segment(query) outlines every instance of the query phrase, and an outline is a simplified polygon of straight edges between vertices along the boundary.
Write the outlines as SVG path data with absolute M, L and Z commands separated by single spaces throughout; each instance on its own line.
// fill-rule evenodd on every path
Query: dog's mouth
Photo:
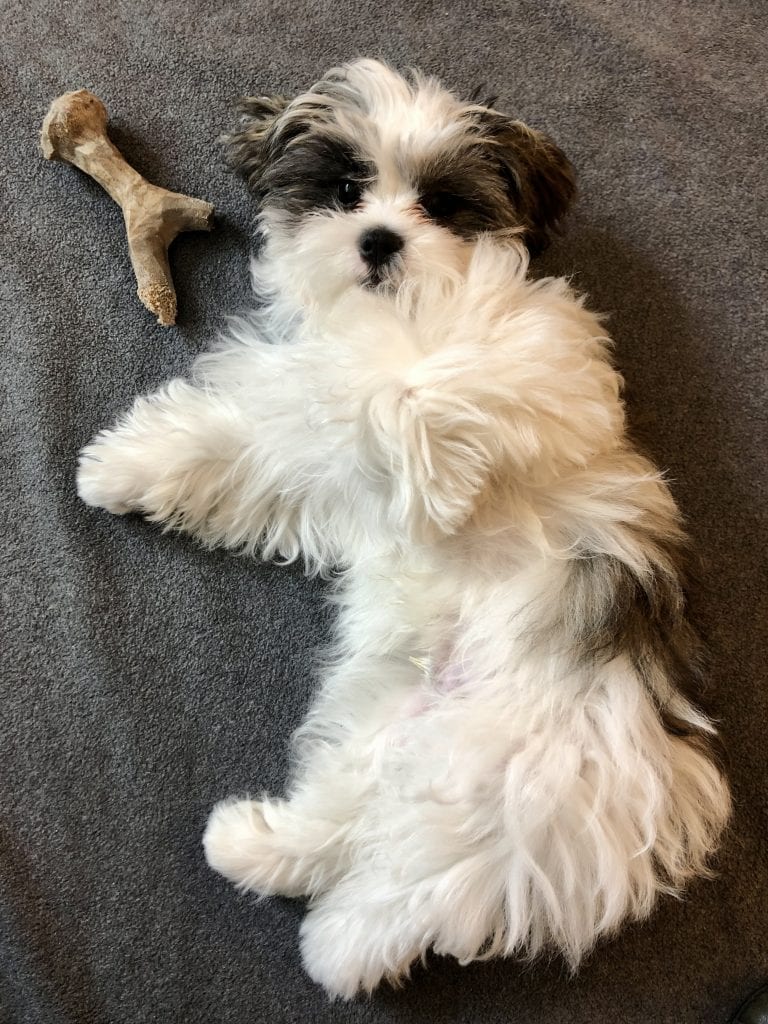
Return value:
M 383 268 L 373 268 L 366 274 L 361 283 L 364 288 L 374 291 L 387 292 L 394 290 L 396 283 L 393 275 L 389 267 Z

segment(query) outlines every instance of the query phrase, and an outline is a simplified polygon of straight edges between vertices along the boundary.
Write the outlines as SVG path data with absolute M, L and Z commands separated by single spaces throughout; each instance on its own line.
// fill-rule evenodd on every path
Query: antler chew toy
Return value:
M 213 206 L 207 202 L 152 185 L 130 166 L 106 135 L 107 113 L 102 102 L 86 89 L 67 93 L 54 100 L 44 120 L 41 135 L 41 146 L 44 157 L 69 162 L 96 180 L 123 209 L 130 257 L 137 281 L 139 299 L 156 316 L 162 326 L 174 325 L 176 319 L 177 303 L 168 260 L 168 248 L 179 232 L 193 230 L 210 230 L 213 225 Z

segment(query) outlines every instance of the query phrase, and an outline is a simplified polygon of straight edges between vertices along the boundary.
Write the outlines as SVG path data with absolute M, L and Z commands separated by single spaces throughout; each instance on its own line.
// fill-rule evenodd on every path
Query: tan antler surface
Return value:
M 127 163 L 107 135 L 107 112 L 102 102 L 86 89 L 67 93 L 54 100 L 44 120 L 41 135 L 41 148 L 46 159 L 57 159 L 69 162 L 96 180 L 123 210 L 130 256 L 138 286 L 138 295 L 143 304 L 158 317 L 158 323 L 167 326 L 176 322 L 177 302 L 168 260 L 168 247 L 180 231 L 209 230 L 213 227 L 213 206 L 207 202 L 152 185 Z

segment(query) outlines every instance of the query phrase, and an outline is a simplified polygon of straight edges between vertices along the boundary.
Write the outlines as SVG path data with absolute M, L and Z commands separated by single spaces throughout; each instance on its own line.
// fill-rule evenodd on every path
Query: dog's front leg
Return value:
M 270 434 L 269 409 L 245 405 L 220 392 L 179 379 L 169 382 L 155 394 L 137 399 L 131 409 L 111 428 L 103 430 L 81 451 L 77 479 L 77 491 L 84 502 L 116 514 L 137 511 L 156 521 L 192 533 L 207 544 L 254 549 L 271 529 L 271 538 L 278 551 L 291 546 L 291 509 L 281 507 L 298 500 L 295 489 L 285 485 L 293 469 L 289 449 L 296 451 L 295 439 L 287 438 L 282 451 L 280 433 Z

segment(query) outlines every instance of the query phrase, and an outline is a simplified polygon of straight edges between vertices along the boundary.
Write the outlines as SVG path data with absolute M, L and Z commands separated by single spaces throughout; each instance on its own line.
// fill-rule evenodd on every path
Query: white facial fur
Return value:
M 483 233 L 491 233 L 500 244 L 519 238 L 538 248 L 568 207 L 573 191 L 572 169 L 561 152 L 549 138 L 482 105 L 462 102 L 433 79 L 415 75 L 411 83 L 377 61 L 361 61 L 332 71 L 310 91 L 290 101 L 271 99 L 244 101 L 244 123 L 226 139 L 230 159 L 249 181 L 260 200 L 260 223 L 270 254 L 261 262 L 274 268 L 282 291 L 290 281 L 300 304 L 321 304 L 349 286 L 370 284 L 370 267 L 360 255 L 360 240 L 369 229 L 382 228 L 395 233 L 403 242 L 402 250 L 379 272 L 382 287 L 391 291 L 402 285 L 414 289 L 425 277 L 465 268 L 469 251 Z M 338 184 L 345 179 L 353 184 L 359 201 L 348 208 L 338 194 Z

